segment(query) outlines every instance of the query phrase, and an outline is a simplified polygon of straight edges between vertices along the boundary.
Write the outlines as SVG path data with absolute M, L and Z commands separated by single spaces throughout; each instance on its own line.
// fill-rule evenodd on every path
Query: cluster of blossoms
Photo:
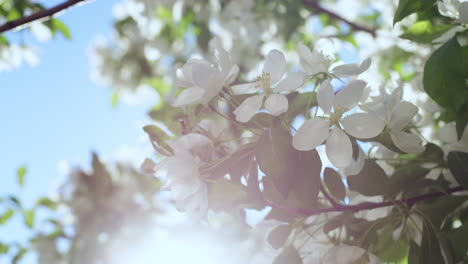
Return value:
M 173 107 L 183 107 L 188 110 L 190 105 L 200 104 L 206 109 L 214 108 L 216 112 L 237 126 L 242 128 L 250 122 L 254 122 L 254 116 L 261 112 L 277 119 L 288 113 L 290 105 L 288 94 L 315 91 L 316 105 L 297 116 L 289 126 L 292 136 L 291 145 L 298 151 L 310 151 L 324 144 L 326 156 L 334 167 L 356 174 L 362 169 L 365 158 L 364 152 L 359 148 L 357 158 L 353 158 L 353 144 L 356 140 L 371 141 L 377 138 L 386 138 L 398 152 L 416 154 L 424 151 L 422 139 L 417 135 L 412 133 L 412 121 L 419 109 L 413 104 L 403 100 L 403 87 L 398 87 L 388 94 L 383 90 L 376 96 L 368 96 L 371 91 L 365 80 L 358 77 L 371 67 L 371 59 L 366 59 L 358 63 L 346 64 L 342 62 L 337 62 L 332 40 L 320 39 L 311 51 L 305 44 L 298 44 L 297 49 L 301 71 L 293 71 L 286 74 L 287 64 L 285 56 L 281 51 L 274 49 L 267 54 L 261 73 L 251 82 L 242 83 L 238 82 L 239 67 L 232 61 L 231 57 L 218 40 L 214 39 L 211 43 L 214 51 L 214 60 L 191 59 L 177 71 L 177 83 L 183 89 L 173 103 Z M 143 167 L 145 171 L 158 174 L 164 173 L 178 208 L 198 217 L 205 216 L 210 207 L 209 188 L 210 183 L 218 180 L 207 173 L 206 168 L 221 162 L 223 158 L 246 145 L 240 144 L 227 144 L 229 138 L 216 121 L 206 119 L 199 122 L 179 138 L 166 141 L 169 155 L 157 164 L 146 161 Z M 346 256 L 357 261 L 364 256 L 371 263 L 378 263 L 378 258 L 360 248 L 346 245 L 337 245 L 321 257 L 332 263 L 338 263 L 334 258 Z M 232 120 L 216 110 L 221 102 L 233 107 L 227 115 L 233 115 Z M 228 102 L 234 98 L 244 98 L 241 102 Z M 249 138 L 255 140 L 255 136 Z

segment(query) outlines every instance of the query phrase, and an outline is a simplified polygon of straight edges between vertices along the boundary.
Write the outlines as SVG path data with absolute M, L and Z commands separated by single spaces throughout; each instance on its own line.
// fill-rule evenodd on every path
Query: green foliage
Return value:
M 17 169 L 17 180 L 20 187 L 24 187 L 25 176 L 27 172 L 27 167 L 24 165 Z
M 468 189 L 468 153 L 465 152 L 453 151 L 448 154 L 448 166 L 451 172 L 459 184 L 465 188 Z
M 457 120 L 466 120 L 466 112 L 461 111 L 466 109 L 465 105 L 468 100 L 468 90 L 464 79 L 468 77 L 468 70 L 465 68 L 468 57 L 465 58 L 463 55 L 468 48 L 468 46 L 461 47 L 457 40 L 456 35 L 433 53 L 427 62 L 424 68 L 424 73 L 423 80 L 424 88 L 428 95 L 436 102 L 450 112 L 455 114 Z M 458 136 L 460 137 L 463 130 L 458 129 Z
M 410 26 L 405 32 L 405 33 L 399 36 L 402 38 L 407 39 L 416 42 L 420 43 L 429 44 L 446 32 L 454 26 L 444 24 L 440 25 L 434 25 L 432 21 L 428 20 L 422 20 L 424 21 L 419 21 Z
M 27 227 L 32 228 L 34 227 L 35 217 L 35 210 L 33 209 L 29 210 L 24 210 L 23 212 L 23 216 L 24 222 Z
M 344 200 L 346 193 L 346 189 L 340 175 L 337 172 L 330 168 L 325 168 L 324 173 L 324 181 L 325 185 L 329 190 L 332 196 L 339 200 Z
M 1 214 L 0 215 L 0 225 L 6 224 L 13 216 L 15 213 L 16 212 L 12 209 L 8 209 L 8 210 L 4 212 Z
M 374 161 L 370 160 L 366 160 L 363 169 L 356 175 L 348 176 L 347 181 L 349 189 L 360 193 L 367 196 L 384 195 L 389 193 L 389 180 L 386 175 L 383 169 Z
M 430 8 L 434 5 L 436 1 L 434 0 L 399 0 L 398 8 L 397 9 L 394 16 L 393 23 L 394 24 L 395 24 L 400 21 L 404 18 L 413 13 L 418 12 L 424 11 Z
M 9 250 L 9 245 L 5 244 L 1 242 L 0 243 L 0 255 L 5 254 L 7 254 Z

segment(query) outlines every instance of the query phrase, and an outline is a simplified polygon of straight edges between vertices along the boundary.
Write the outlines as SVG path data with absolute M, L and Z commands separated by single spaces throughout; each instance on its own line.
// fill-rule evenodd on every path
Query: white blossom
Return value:
M 218 95 L 223 86 L 231 84 L 235 79 L 239 72 L 239 68 L 237 65 L 233 64 L 227 51 L 223 48 L 218 39 L 212 40 L 214 48 L 214 52 L 216 60 L 215 65 L 207 61 L 194 59 L 188 61 L 182 68 L 178 70 L 178 85 L 179 85 L 185 88 L 176 99 L 173 105 L 176 106 L 181 106 L 196 103 L 201 103 L 205 104 Z
M 371 63 L 371 58 L 366 59 L 360 63 L 344 64 L 343 62 L 334 64 L 336 57 L 333 42 L 328 39 L 321 39 L 316 42 L 312 51 L 307 47 L 301 43 L 298 44 L 297 50 L 299 54 L 300 64 L 304 72 L 310 75 L 312 75 L 323 72 L 332 74 L 338 77 L 347 77 L 361 74 L 369 68 Z
M 317 100 L 320 107 L 327 116 L 321 117 L 315 117 L 305 122 L 298 130 L 293 138 L 293 145 L 297 150 L 306 151 L 313 149 L 326 140 L 326 153 L 328 158 L 333 165 L 337 167 L 345 167 L 351 164 L 352 158 L 352 146 L 350 138 L 343 130 L 354 137 L 363 139 L 372 138 L 380 134 L 384 128 L 384 122 L 373 114 L 369 113 L 356 113 L 343 117 L 344 114 L 356 106 L 362 95 L 366 82 L 359 80 L 352 80 L 335 95 L 332 86 L 327 79 L 319 88 L 317 92 Z
M 286 68 L 286 62 L 284 54 L 278 50 L 273 50 L 268 53 L 262 72 L 262 75 L 258 77 L 255 82 L 248 83 L 237 85 L 231 87 L 234 94 L 247 94 L 261 92 L 263 93 L 248 98 L 235 109 L 236 120 L 240 122 L 248 122 L 257 112 L 264 105 L 267 111 L 272 115 L 277 116 L 285 113 L 288 109 L 288 99 L 281 93 L 292 91 L 301 87 L 304 83 L 304 75 L 300 72 L 296 72 L 289 74 L 286 78 L 282 79 Z M 266 97 L 265 104 L 263 102 Z

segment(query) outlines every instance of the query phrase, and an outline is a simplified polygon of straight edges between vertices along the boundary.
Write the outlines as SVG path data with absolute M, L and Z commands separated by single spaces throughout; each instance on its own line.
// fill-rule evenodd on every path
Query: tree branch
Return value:
M 18 27 L 34 21 L 42 19 L 47 17 L 51 17 L 57 13 L 86 0 L 68 0 L 49 9 L 45 9 L 24 17 L 19 18 L 15 20 L 9 21 L 4 24 L 0 26 L 0 33 L 1 33 L 14 29 Z
M 457 187 L 451 188 L 444 192 L 434 192 L 410 198 L 389 201 L 377 202 L 367 202 L 361 203 L 354 205 L 342 205 L 338 204 L 328 208 L 322 208 L 310 210 L 299 210 L 296 212 L 305 216 L 310 216 L 319 214 L 323 213 L 334 212 L 352 212 L 354 213 L 359 211 L 368 210 L 385 207 L 397 205 L 402 205 L 411 206 L 418 202 L 427 200 L 447 195 L 465 190 L 461 185 Z
M 332 18 L 343 22 L 349 25 L 354 30 L 366 32 L 370 34 L 374 37 L 376 37 L 376 30 L 374 29 L 365 27 L 355 23 L 331 11 L 324 8 L 315 0 L 302 0 L 302 2 L 308 9 L 313 10 L 320 13 L 324 13 L 331 17 Z

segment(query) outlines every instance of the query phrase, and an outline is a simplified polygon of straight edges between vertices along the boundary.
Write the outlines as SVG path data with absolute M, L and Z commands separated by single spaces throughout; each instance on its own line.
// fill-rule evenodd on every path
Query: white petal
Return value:
M 366 82 L 359 80 L 352 80 L 347 83 L 336 95 L 333 105 L 335 109 L 340 108 L 344 108 L 347 110 L 351 109 L 356 106 L 360 99 L 361 99 L 364 88 L 366 86 Z
M 334 43 L 331 39 L 325 38 L 321 38 L 315 43 L 313 53 L 317 53 L 321 55 L 325 61 L 326 60 L 328 64 L 332 63 L 336 58 L 335 48 Z M 326 68 L 328 69 L 329 64 Z
M 324 140 L 328 137 L 329 133 L 329 126 L 330 126 L 329 122 L 320 118 L 312 118 L 312 119 L 305 121 L 295 134 L 293 138 L 292 145 L 298 150 L 302 151 L 306 151 L 311 150 L 318 146 L 322 144 Z
M 303 85 L 305 81 L 305 77 L 303 73 L 301 72 L 294 72 L 292 73 L 291 73 L 285 78 L 279 82 L 275 88 L 275 91 L 278 92 L 291 91 L 295 90 L 299 88 Z
M 261 84 L 260 82 L 251 82 L 253 83 L 248 83 L 237 85 L 231 86 L 231 91 L 232 89 L 233 94 L 249 94 L 257 92 L 259 90 L 255 87 L 259 87 Z
M 287 97 L 281 94 L 271 94 L 271 96 L 270 94 L 265 102 L 265 107 L 271 115 L 277 116 L 284 113 L 288 110 L 288 102 Z
M 332 108 L 335 96 L 334 93 L 333 88 L 331 85 L 329 80 L 325 80 L 320 86 L 318 89 L 317 94 L 317 101 L 321 109 L 326 113 L 330 113 Z
M 211 40 L 211 41 L 214 47 L 215 55 L 215 56 L 220 67 L 223 72 L 227 72 L 230 71 L 233 65 L 230 58 L 228 53 L 222 46 L 219 40 L 220 39 L 215 38 Z
M 371 62 L 371 58 L 367 58 L 360 63 L 346 64 L 339 65 L 333 68 L 332 71 L 336 76 L 341 77 L 346 77 L 360 74 L 367 70 L 370 66 Z
M 248 122 L 257 112 L 261 107 L 262 105 L 264 96 L 262 95 L 255 95 L 244 100 L 244 102 L 235 109 L 233 113 L 236 115 L 236 120 L 239 122 Z
M 326 144 L 326 152 L 327 156 L 330 161 L 334 166 L 339 168 L 348 166 L 351 162 L 352 158 L 352 145 L 350 140 L 348 136 L 338 127 L 334 127 L 331 131 L 327 139 Z
M 226 80 L 225 78 L 224 83 L 228 85 L 235 81 L 239 73 L 239 69 L 238 65 L 233 65 L 231 69 L 226 77 Z
M 422 146 L 422 141 L 420 137 L 416 135 L 409 133 L 397 130 L 391 130 L 390 133 L 393 143 L 401 150 L 407 153 L 410 153 L 415 154 L 423 152 L 425 148 L 426 147 Z
M 314 63 L 314 58 L 310 49 L 301 43 L 300 42 L 297 46 L 297 50 L 299 57 L 301 67 L 303 71 L 309 74 L 315 74 L 316 72 L 314 67 L 315 61 Z
M 459 10 L 459 18 L 460 22 L 464 24 L 468 24 L 468 2 L 465 1 L 465 2 L 460 3 Z
M 388 124 L 390 128 L 400 130 L 409 123 L 414 116 L 415 116 L 418 111 L 418 108 L 414 105 L 413 104 L 408 102 L 402 101 L 395 105 L 392 112 L 390 116 L 389 124 Z
M 364 139 L 376 137 L 378 135 L 382 132 L 385 126 L 384 122 L 373 114 L 369 113 L 357 113 L 348 116 L 342 119 L 341 123 L 347 133 L 354 137 Z
M 358 156 L 357 160 L 352 159 L 350 165 L 342 169 L 342 174 L 346 176 L 352 175 L 356 175 L 357 174 L 361 171 L 364 166 L 365 158 L 365 153 L 361 150 L 363 149 L 359 148 Z
M 286 66 L 286 62 L 284 54 L 280 51 L 275 49 L 271 51 L 270 51 L 266 58 L 263 70 L 264 73 L 269 73 L 270 75 L 270 83 L 273 84 L 277 83 L 282 77 L 285 72 Z
M 200 102 L 205 92 L 206 91 L 198 87 L 192 87 L 190 88 L 184 89 L 179 95 L 173 104 L 174 107 L 176 107 Z
M 195 84 L 199 87 L 204 88 L 210 85 L 211 83 L 211 79 L 215 78 L 215 75 L 220 73 L 217 70 L 209 64 L 207 63 L 194 63 L 191 68 L 192 72 L 192 79 Z

